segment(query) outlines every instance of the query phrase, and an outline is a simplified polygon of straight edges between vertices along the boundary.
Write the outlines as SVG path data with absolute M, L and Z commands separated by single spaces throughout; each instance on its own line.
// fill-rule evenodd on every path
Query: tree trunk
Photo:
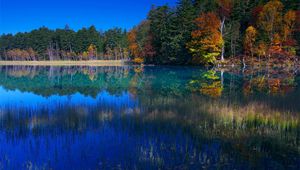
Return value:
M 4 50 L 4 55 L 6 62 L 7 60 L 7 54 L 5 48 Z
M 244 55 L 242 59 L 243 65 L 243 70 L 245 70 L 246 66 Z
M 224 41 L 224 34 L 225 22 L 225 18 L 224 16 L 221 22 L 221 28 L 220 29 L 221 35 L 223 39 L 223 41 Z M 223 42 L 221 56 L 221 61 L 224 61 L 225 47 L 225 42 L 224 42 Z
M 221 85 L 223 89 L 224 86 L 224 70 L 222 68 L 221 73 Z
M 224 35 L 225 21 L 226 18 L 224 16 L 221 22 L 221 28 L 220 28 L 222 39 L 223 37 L 223 41 L 224 41 Z M 221 61 L 224 61 L 225 47 L 225 42 L 223 42 L 221 55 Z
M 55 53 L 56 59 L 57 60 L 61 59 L 60 58 L 59 51 L 58 43 L 56 41 L 55 45 L 55 49 L 56 47 L 55 51 L 56 55 Z
M 53 58 L 53 48 L 52 43 L 50 43 L 48 48 L 48 52 L 49 60 L 51 60 L 52 62 Z

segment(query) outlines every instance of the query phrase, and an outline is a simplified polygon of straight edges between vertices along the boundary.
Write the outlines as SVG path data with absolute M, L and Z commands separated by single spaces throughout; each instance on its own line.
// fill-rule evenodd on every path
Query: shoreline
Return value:
M 4 65 L 11 66 L 123 66 L 127 65 L 126 62 L 127 61 L 119 60 L 96 60 L 78 61 L 64 60 L 66 61 L 55 60 L 57 61 L 0 61 L 0 66 L 6 66 Z
M 140 64 L 135 64 L 129 61 L 119 60 L 82 60 L 78 61 L 66 60 L 57 60 L 51 61 L 47 60 L 39 61 L 10 61 L 0 60 L 0 66 L 126 66 L 130 65 L 135 66 L 163 66 L 161 65 L 150 64 L 146 64 L 138 65 Z M 245 66 L 241 63 L 235 61 L 225 60 L 225 62 L 224 63 L 220 62 L 216 63 L 216 65 L 212 65 L 208 67 L 212 68 L 224 69 L 243 68 L 259 68 L 266 67 L 287 68 L 295 68 L 300 69 L 300 64 L 299 62 L 291 64 L 292 63 L 286 64 L 287 63 L 277 64 L 270 64 L 262 62 L 263 63 L 247 63 Z M 188 64 L 184 65 L 163 65 L 165 66 L 187 66 L 206 67 L 208 66 L 203 65 L 193 65 Z

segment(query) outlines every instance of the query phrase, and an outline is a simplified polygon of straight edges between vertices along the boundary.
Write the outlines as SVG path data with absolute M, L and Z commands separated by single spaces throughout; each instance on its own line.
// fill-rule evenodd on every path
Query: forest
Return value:
M 114 28 L 104 31 L 100 31 L 94 26 L 74 31 L 67 24 L 64 29 L 51 30 L 45 26 L 29 32 L 10 34 L 4 34 L 0 36 L 0 60 L 24 60 L 28 61 L 47 60 L 129 60 L 135 63 L 180 65 L 188 64 L 201 65 L 224 63 L 232 64 L 237 63 L 244 64 L 261 62 L 272 63 L 289 63 L 298 61 L 300 37 L 300 9 L 298 0 L 185 0 L 179 0 L 176 6 L 152 6 L 146 19 L 130 30 L 125 30 L 121 28 Z

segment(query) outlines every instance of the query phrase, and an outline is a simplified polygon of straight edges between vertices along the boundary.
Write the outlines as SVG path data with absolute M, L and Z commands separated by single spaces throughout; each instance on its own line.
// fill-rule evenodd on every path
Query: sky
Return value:
M 27 32 L 40 27 L 45 26 L 51 29 L 64 28 L 67 23 L 72 29 L 77 30 L 83 27 L 88 27 L 92 25 L 96 26 L 97 29 L 105 31 L 110 28 L 116 27 L 120 27 L 128 30 L 147 17 L 147 14 L 153 5 L 157 6 L 167 4 L 174 6 L 178 0 L 103 0 L 0 0 L 0 34 L 23 32 Z

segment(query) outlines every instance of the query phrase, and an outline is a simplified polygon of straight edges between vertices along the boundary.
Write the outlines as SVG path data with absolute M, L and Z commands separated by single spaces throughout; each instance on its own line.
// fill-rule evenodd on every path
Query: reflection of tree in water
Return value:
M 112 133 L 121 136 L 127 146 L 136 157 L 130 157 L 134 160 L 141 160 L 146 163 L 137 166 L 150 165 L 146 162 L 152 162 L 155 168 L 173 167 L 169 162 L 177 161 L 179 168 L 198 166 L 211 167 L 218 165 L 230 165 L 232 161 L 238 166 L 252 167 L 246 162 L 256 162 L 268 158 L 284 167 L 288 165 L 295 165 L 299 151 L 299 109 L 292 107 L 274 107 L 274 103 L 284 101 L 284 105 L 290 101 L 280 96 L 275 96 L 264 93 L 265 97 L 251 98 L 251 96 L 261 91 L 252 91 L 249 96 L 244 95 L 242 87 L 250 78 L 253 84 L 255 78 L 247 75 L 238 77 L 233 74 L 221 74 L 216 71 L 201 70 L 197 68 L 193 69 L 182 69 L 162 67 L 127 68 L 119 67 L 56 67 L 50 71 L 44 68 L 36 68 L 38 74 L 29 79 L 26 75 L 15 77 L 11 75 L 5 74 L 6 68 L 1 73 L 0 84 L 6 88 L 18 89 L 44 95 L 47 90 L 46 96 L 56 94 L 65 95 L 77 93 L 95 96 L 102 90 L 109 91 L 111 95 L 116 96 L 129 91 L 134 98 L 129 98 L 137 102 L 137 105 L 130 106 L 124 102 L 117 100 L 119 104 L 105 105 L 101 99 L 96 105 L 85 105 L 81 104 L 67 105 L 51 103 L 35 108 L 10 107 L 1 109 L 0 128 L 4 133 L 11 143 L 31 137 L 35 139 L 49 135 L 53 138 L 58 137 L 66 140 L 67 146 L 71 146 L 75 142 L 80 143 L 88 133 L 92 133 L 96 142 L 107 128 L 112 129 Z M 283 158 L 284 154 L 293 156 L 289 159 Z M 95 147 L 100 147 L 101 143 L 94 142 Z M 89 74 L 96 76 L 91 80 Z M 169 160 L 170 155 L 177 155 Z M 84 144 L 88 145 L 88 139 Z M 252 163 L 256 166 L 260 163 Z M 222 89 L 220 94 L 217 90 Z
M 221 97 L 222 96 L 223 86 L 222 78 L 216 75 L 216 71 L 210 70 L 209 71 L 202 73 L 203 74 L 199 77 L 195 79 L 190 81 L 188 86 L 189 86 L 190 90 L 195 92 L 198 91 L 202 94 L 208 96 L 215 98 Z
M 263 72 L 251 73 L 245 74 L 244 92 L 246 96 L 255 93 L 266 93 L 272 95 L 281 95 L 283 96 L 294 91 L 294 89 L 297 85 L 295 81 L 295 73 L 292 71 L 272 71 L 271 73 L 262 71 Z
M 13 90 L 17 89 L 22 91 L 33 92 L 44 96 L 48 96 L 56 94 L 63 95 L 69 95 L 74 94 L 78 92 L 82 94 L 91 96 L 95 97 L 97 94 L 103 90 L 106 90 L 110 92 L 115 93 L 121 94 L 128 87 L 129 77 L 128 75 L 129 69 L 128 67 L 34 67 L 30 66 L 24 67 L 1 67 L 1 75 L 0 84 L 7 89 Z M 28 74 L 19 74 L 19 72 L 33 72 L 30 70 L 36 70 L 34 76 L 28 76 Z
M 39 69 L 36 68 L 38 67 L 26 66 L 13 66 L 15 67 L 9 66 L 2 66 L 2 68 L 0 68 L 1 71 L 3 72 L 5 70 L 5 74 L 9 76 L 16 77 L 27 77 L 32 78 L 39 74 Z M 3 68 L 3 71 L 2 70 Z
M 248 96 L 252 94 L 256 95 L 258 93 L 262 93 L 274 95 L 281 95 L 283 96 L 294 91 L 296 86 L 297 86 L 297 83 L 295 79 L 297 75 L 297 70 L 296 72 L 294 68 L 275 68 L 267 66 L 266 67 L 262 67 L 256 68 L 258 67 L 250 68 L 246 69 L 241 72 L 241 70 L 237 68 L 230 68 L 226 70 L 227 73 L 235 75 L 241 75 L 243 79 L 243 92 L 245 96 Z
M 241 75 L 239 70 L 226 70 L 224 74 L 218 72 L 213 70 L 202 70 L 198 68 L 193 68 L 159 67 L 146 67 L 142 68 L 138 67 L 29 67 L 22 66 L 18 67 L 1 67 L 1 73 L 0 84 L 8 89 L 18 89 L 22 91 L 27 91 L 48 96 L 55 94 L 66 95 L 74 94 L 78 92 L 85 95 L 95 96 L 104 89 L 114 95 L 119 95 L 123 92 L 128 91 L 145 105 L 154 107 L 153 108 L 175 105 L 177 109 L 181 106 L 181 102 L 176 100 L 176 98 L 182 99 L 184 97 L 188 97 L 192 95 L 202 94 L 216 98 L 223 97 L 219 100 L 230 105 L 237 105 L 241 107 L 246 107 L 252 104 L 261 103 L 263 107 L 278 109 L 279 112 L 298 112 L 300 111 L 295 104 L 297 101 L 297 91 L 294 91 L 295 95 L 290 95 L 286 96 L 288 91 L 296 90 L 297 81 L 294 73 L 290 70 L 283 71 L 281 70 L 268 70 L 267 72 L 263 70 L 245 70 Z M 28 75 L 14 77 L 13 74 L 6 74 L 20 70 L 33 70 L 37 74 L 29 79 Z M 280 96 L 268 94 L 276 94 L 280 93 Z M 257 95 L 261 93 L 265 95 Z M 173 101 L 177 101 L 176 105 Z M 91 76 L 95 78 L 90 79 Z

